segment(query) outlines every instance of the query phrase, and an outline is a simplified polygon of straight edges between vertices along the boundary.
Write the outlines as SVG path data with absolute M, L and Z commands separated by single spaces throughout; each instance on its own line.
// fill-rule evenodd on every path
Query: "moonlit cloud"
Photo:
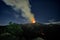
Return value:
M 20 15 L 18 14 L 14 14 L 14 16 L 16 19 L 19 18 Z
M 51 24 L 60 24 L 60 21 L 56 22 L 54 22 L 48 23 L 42 23 L 44 24 L 48 24 L 46 25 Z

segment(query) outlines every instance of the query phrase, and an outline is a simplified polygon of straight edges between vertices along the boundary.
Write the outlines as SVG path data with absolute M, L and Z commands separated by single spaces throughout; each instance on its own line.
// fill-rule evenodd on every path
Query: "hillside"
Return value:
M 60 35 L 59 30 L 60 32 L 60 25 L 56 24 L 52 24 L 46 25 L 38 23 L 32 24 L 18 24 L 12 23 L 14 24 L 10 24 L 6 26 L 0 26 L 0 39 L 3 40 L 43 40 L 43 39 L 46 40 L 52 40 L 60 38 L 57 36 L 60 36 L 59 33 Z M 39 38 L 40 38 L 40 39 L 36 39 Z M 41 39 L 41 38 L 42 38 L 42 39 Z

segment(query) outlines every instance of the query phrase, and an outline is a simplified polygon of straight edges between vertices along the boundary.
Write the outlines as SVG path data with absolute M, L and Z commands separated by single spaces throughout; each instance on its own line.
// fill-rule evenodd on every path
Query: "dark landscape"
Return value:
M 47 25 L 38 23 L 24 24 L 19 24 L 11 23 L 10 21 L 9 25 L 4 26 L 0 26 L 0 40 L 56 40 L 60 39 L 59 37 L 60 35 L 59 31 L 60 33 L 60 24 L 51 24 Z

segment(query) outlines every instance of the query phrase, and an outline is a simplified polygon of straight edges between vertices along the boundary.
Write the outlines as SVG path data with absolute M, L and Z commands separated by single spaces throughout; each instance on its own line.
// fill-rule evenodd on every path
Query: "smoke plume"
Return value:
M 21 10 L 22 12 L 22 16 L 29 20 L 30 23 L 31 21 L 31 19 L 35 17 L 34 16 L 32 13 L 30 7 L 32 6 L 29 4 L 29 0 L 3 0 L 6 4 L 12 6 L 14 10 Z

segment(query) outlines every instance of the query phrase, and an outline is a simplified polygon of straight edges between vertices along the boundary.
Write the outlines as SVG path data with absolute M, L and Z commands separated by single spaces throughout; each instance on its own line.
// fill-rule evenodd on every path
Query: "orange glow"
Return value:
M 32 18 L 31 22 L 32 20 L 32 23 L 35 23 L 36 22 L 34 18 Z

